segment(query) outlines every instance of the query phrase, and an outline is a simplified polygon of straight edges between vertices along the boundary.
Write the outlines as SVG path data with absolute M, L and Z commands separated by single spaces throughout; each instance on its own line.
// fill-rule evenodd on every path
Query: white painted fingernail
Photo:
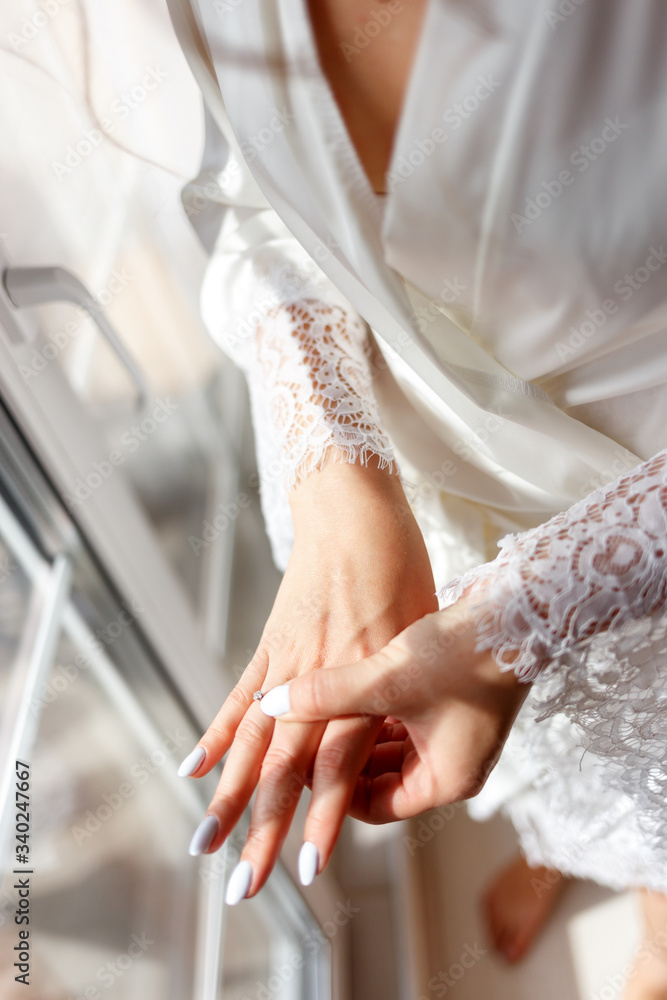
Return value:
M 201 822 L 194 833 L 189 846 L 188 853 L 192 856 L 198 856 L 208 849 L 219 829 L 219 822 L 217 816 L 208 814 Z
M 179 766 L 177 774 L 181 777 L 187 777 L 192 775 L 198 768 L 204 759 L 206 754 L 205 749 L 201 746 L 194 749 L 191 753 L 187 755 Z
M 302 844 L 298 859 L 298 867 L 299 877 L 302 885 L 307 886 L 313 882 L 318 872 L 319 862 L 319 855 L 318 850 L 314 843 L 306 841 Z
M 271 717 L 278 717 L 290 711 L 289 684 L 282 684 L 272 689 L 266 693 L 259 703 L 261 710 L 267 715 Z
M 235 905 L 246 897 L 251 884 L 253 872 L 250 862 L 246 860 L 242 860 L 237 865 L 232 873 L 227 887 L 225 899 L 226 904 L 230 906 Z

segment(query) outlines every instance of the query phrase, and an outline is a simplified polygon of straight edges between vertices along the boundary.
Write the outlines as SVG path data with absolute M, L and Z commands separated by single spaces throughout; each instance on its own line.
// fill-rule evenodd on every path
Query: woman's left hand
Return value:
M 513 671 L 501 671 L 490 653 L 475 650 L 475 628 L 465 597 L 451 607 L 427 615 L 407 627 L 378 652 L 357 663 L 306 674 L 267 693 L 259 707 L 282 722 L 302 722 L 362 715 L 373 721 L 379 716 L 390 717 L 376 742 L 363 774 L 357 780 L 350 813 L 370 823 L 380 823 L 412 817 L 430 808 L 472 797 L 480 790 L 494 766 L 530 685 L 518 681 Z

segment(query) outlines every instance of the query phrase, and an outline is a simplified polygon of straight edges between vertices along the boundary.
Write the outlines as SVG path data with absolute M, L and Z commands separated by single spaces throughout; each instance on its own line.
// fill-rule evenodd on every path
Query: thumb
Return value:
M 353 664 L 337 667 L 317 669 L 269 690 L 259 702 L 260 708 L 266 715 L 286 721 L 307 721 L 324 720 L 353 715 L 386 715 L 386 705 L 381 693 L 388 683 L 389 672 L 395 668 L 380 651 Z M 398 707 L 394 701 L 391 708 Z

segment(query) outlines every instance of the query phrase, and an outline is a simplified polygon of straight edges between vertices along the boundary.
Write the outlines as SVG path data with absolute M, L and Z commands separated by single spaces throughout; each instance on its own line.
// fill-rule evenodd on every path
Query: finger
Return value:
M 240 680 L 229 694 L 215 718 L 196 746 L 180 765 L 178 773 L 181 777 L 201 777 L 207 774 L 222 758 L 229 749 L 239 726 L 247 711 L 253 703 L 253 693 L 261 689 L 268 667 L 268 656 L 264 650 L 258 650 L 246 668 Z
M 362 773 L 367 778 L 375 778 L 382 774 L 389 772 L 400 772 L 403 766 L 405 753 L 411 748 L 411 743 L 404 740 L 377 744 L 373 747 Z
M 360 777 L 354 792 L 349 811 L 350 815 L 369 823 L 379 824 L 413 817 L 438 804 L 435 790 L 414 749 L 408 749 L 405 754 L 401 772 L 387 772 L 373 778 Z
M 353 715 L 386 716 L 386 692 L 390 687 L 396 689 L 396 697 L 392 701 L 392 712 L 400 711 L 401 692 L 398 686 L 390 684 L 390 678 L 408 665 L 408 654 L 401 648 L 391 643 L 380 651 L 353 664 L 314 671 L 296 678 L 267 692 L 260 703 L 261 710 L 267 715 L 287 721 L 308 721 L 337 718 Z
M 206 853 L 212 853 L 220 847 L 241 817 L 258 783 L 263 759 L 269 746 L 274 727 L 270 720 L 260 712 L 258 707 L 254 704 L 246 713 L 236 732 L 235 738 L 224 766 L 222 775 L 206 814 L 217 816 L 218 824 L 214 836 L 206 849 Z
M 384 742 L 402 741 L 406 739 L 408 735 L 408 731 L 406 727 L 403 723 L 394 723 L 385 721 L 376 739 L 376 744 L 386 743 Z
M 377 718 L 369 727 L 362 718 L 333 720 L 327 725 L 319 746 L 313 769 L 312 793 L 304 828 L 304 843 L 299 859 L 299 875 L 303 885 L 308 885 L 327 866 L 349 807 L 359 773 L 372 748 L 382 720 Z M 292 727 L 276 727 L 282 729 Z
M 246 891 L 242 894 L 233 892 L 234 876 L 230 878 L 230 893 L 227 898 L 228 903 L 233 904 L 258 892 L 268 877 L 277 860 L 299 801 L 309 766 L 325 728 L 324 722 L 317 725 L 305 724 L 276 728 L 263 761 L 246 842 L 240 858 L 241 869 L 249 880 Z

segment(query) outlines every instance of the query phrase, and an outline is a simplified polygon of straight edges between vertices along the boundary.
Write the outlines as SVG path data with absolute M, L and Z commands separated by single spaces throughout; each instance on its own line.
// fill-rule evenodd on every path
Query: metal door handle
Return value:
M 137 392 L 137 410 L 143 410 L 150 396 L 148 384 L 141 369 L 125 346 L 121 338 L 105 316 L 101 307 L 92 294 L 74 274 L 59 266 L 41 267 L 10 267 L 3 272 L 3 284 L 12 303 L 18 308 L 43 304 L 55 301 L 66 301 L 74 303 L 90 315 L 100 332 L 116 355 L 135 385 Z

